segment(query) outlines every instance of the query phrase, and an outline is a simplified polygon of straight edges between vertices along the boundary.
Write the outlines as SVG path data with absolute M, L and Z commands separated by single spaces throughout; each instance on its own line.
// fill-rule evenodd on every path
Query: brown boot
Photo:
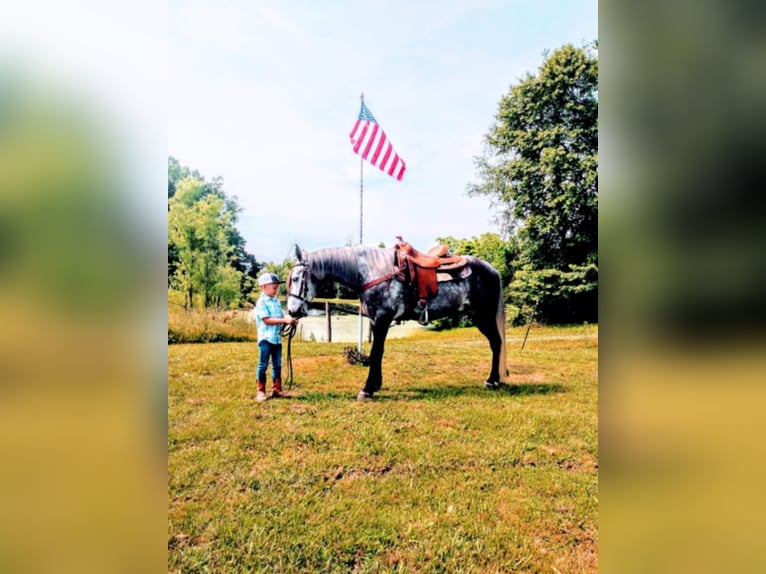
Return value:
M 273 380 L 273 384 L 271 396 L 277 398 L 284 398 L 288 396 L 285 392 L 282 391 L 282 385 L 281 378 L 276 378 Z
M 256 400 L 259 402 L 267 401 L 268 397 L 266 393 L 266 380 L 257 382 L 257 395 Z

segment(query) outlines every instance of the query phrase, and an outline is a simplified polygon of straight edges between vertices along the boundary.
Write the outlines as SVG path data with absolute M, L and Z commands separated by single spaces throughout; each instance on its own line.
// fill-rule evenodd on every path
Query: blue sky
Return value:
M 308 250 L 359 242 L 360 161 L 347 138 L 360 108 L 360 94 L 408 167 L 402 183 L 364 163 L 364 243 L 392 245 L 397 234 L 425 250 L 440 236 L 469 237 L 497 229 L 489 201 L 465 196 L 466 184 L 475 181 L 474 157 L 482 153 L 482 139 L 492 125 L 500 98 L 528 72 L 534 73 L 544 60 L 543 52 L 570 43 L 581 45 L 597 38 L 597 1 L 390 1 L 384 4 L 358 1 L 309 2 L 304 0 L 219 2 L 173 0 L 168 3 L 168 153 L 208 178 L 223 177 L 226 194 L 237 197 L 243 210 L 238 227 L 247 242 L 247 249 L 261 261 L 283 261 L 294 242 Z

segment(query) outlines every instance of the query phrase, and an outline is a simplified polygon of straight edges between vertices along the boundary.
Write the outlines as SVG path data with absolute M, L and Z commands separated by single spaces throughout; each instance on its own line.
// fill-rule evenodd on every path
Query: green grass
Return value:
M 342 343 L 293 343 L 295 382 L 291 399 L 255 403 L 254 369 L 257 353 L 254 342 L 169 346 L 168 490 L 168 570 L 181 572 L 597 572 L 598 508 L 597 326 L 566 328 L 534 328 L 523 352 L 519 352 L 524 329 L 509 329 L 510 385 L 494 392 L 481 388 L 489 367 L 489 348 L 476 329 L 435 332 L 387 342 L 383 388 L 374 401 L 359 403 L 354 399 L 366 376 L 366 368 L 346 363 Z

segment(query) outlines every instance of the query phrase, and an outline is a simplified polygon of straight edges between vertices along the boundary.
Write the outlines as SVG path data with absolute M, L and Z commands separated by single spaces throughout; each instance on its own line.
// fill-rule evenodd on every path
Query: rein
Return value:
M 293 383 L 293 371 L 291 347 L 292 340 L 296 333 L 297 329 L 297 325 L 283 325 L 281 332 L 284 337 L 285 335 L 288 339 L 286 361 L 287 369 L 289 376 L 287 386 L 287 391 L 291 390 Z
M 363 285 L 361 290 L 363 292 L 381 283 L 386 282 L 401 276 L 403 269 L 399 263 L 399 259 L 398 252 L 394 252 L 394 270 L 386 275 L 379 277 L 368 282 Z
M 366 283 L 362 287 L 362 291 L 365 291 L 374 286 L 387 281 L 391 280 L 397 276 L 397 272 L 393 272 L 378 278 L 372 280 Z
M 286 363 L 288 374 L 287 389 L 288 393 L 292 387 L 294 378 L 294 371 L 292 361 L 292 353 L 291 346 L 292 340 L 296 334 L 297 330 L 297 325 L 283 325 L 281 333 L 284 336 L 288 338 L 286 359 Z M 296 294 L 291 291 L 292 284 L 292 272 L 289 273 L 287 284 L 287 297 L 293 297 L 303 302 L 306 300 L 303 289 L 307 289 L 305 280 L 300 294 Z M 302 264 L 304 271 L 307 267 L 307 264 Z

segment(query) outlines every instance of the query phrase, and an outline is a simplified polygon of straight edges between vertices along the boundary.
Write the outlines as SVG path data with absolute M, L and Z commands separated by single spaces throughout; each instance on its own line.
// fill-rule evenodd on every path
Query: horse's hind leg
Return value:
M 384 351 L 385 341 L 390 325 L 390 321 L 379 320 L 372 324 L 373 338 L 373 342 L 370 355 L 370 365 L 367 379 L 365 385 L 358 395 L 357 399 L 362 400 L 370 398 L 382 387 L 382 359 Z
M 492 358 L 490 374 L 484 385 L 486 389 L 495 389 L 499 387 L 501 379 L 500 372 L 500 359 L 503 342 L 503 338 L 498 331 L 496 319 L 494 315 L 490 316 L 474 316 L 474 323 L 480 331 L 488 340 L 492 353 Z

